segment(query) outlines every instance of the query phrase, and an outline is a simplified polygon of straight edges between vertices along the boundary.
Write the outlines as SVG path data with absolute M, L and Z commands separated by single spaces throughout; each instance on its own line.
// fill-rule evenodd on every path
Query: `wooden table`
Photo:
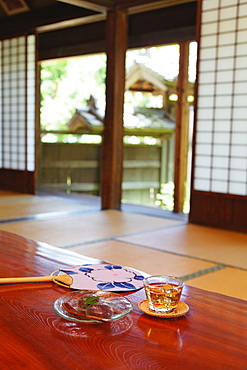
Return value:
M 31 369 L 35 370 L 46 369 L 80 369 L 112 369 L 116 370 L 127 369 L 173 369 L 211 369 L 247 369 L 247 302 L 187 286 L 185 287 L 182 300 L 188 304 L 190 309 L 186 316 L 174 319 L 162 319 L 149 316 L 138 310 L 138 303 L 145 298 L 143 289 L 127 295 L 134 306 L 134 310 L 124 318 L 111 323 L 91 324 L 79 324 L 64 320 L 53 310 L 53 303 L 58 297 L 70 291 L 51 282 L 39 283 L 0 285 L 0 369 Z M 0 231 L 0 277 L 35 276 L 49 275 L 55 270 L 66 266 L 102 262 L 44 244 L 32 241 L 13 234 Z

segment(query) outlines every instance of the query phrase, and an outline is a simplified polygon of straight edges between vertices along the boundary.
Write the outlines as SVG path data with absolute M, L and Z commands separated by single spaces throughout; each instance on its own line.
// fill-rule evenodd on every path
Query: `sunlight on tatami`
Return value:
M 164 274 L 181 276 L 187 284 L 204 289 L 247 300 L 247 234 L 239 233 L 188 224 L 182 219 L 173 219 L 157 216 L 111 210 L 101 211 L 97 205 L 83 202 L 83 197 L 76 200 L 68 197 L 45 195 L 36 196 L 0 191 L 0 229 L 18 234 L 22 236 L 92 257 L 116 264 L 131 267 L 150 274 Z

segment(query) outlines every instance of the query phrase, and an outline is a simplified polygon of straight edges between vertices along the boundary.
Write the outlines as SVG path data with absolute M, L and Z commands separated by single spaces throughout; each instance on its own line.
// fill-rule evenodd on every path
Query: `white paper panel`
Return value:
M 247 179 L 246 177 L 246 173 L 244 171 L 238 170 L 230 170 L 230 180 L 233 182 L 237 182 L 246 184 Z
M 238 0 L 225 0 L 221 2 L 221 6 L 224 7 L 233 6 L 231 5 L 236 5 L 238 2 Z
M 202 22 L 201 35 L 202 45 L 199 63 L 197 114 L 195 160 L 196 167 L 194 183 L 196 190 L 220 192 L 243 195 L 247 195 L 247 70 L 247 0 L 228 0 L 214 1 L 202 0 Z M 208 177 L 208 182 L 203 181 Z
M 219 35 L 218 41 L 220 44 L 221 45 L 225 45 L 234 44 L 235 42 L 235 36 L 236 38 L 235 32 L 227 32 L 229 33 L 224 33 Z
M 216 34 L 217 32 L 218 27 L 218 23 L 216 22 L 210 22 L 212 23 L 203 24 L 202 27 L 202 33 L 205 34 L 209 35 L 210 34 Z
M 247 56 L 239 56 L 241 57 L 237 57 L 236 60 L 236 68 L 240 68 L 244 70 L 246 70 L 247 64 Z
M 208 48 L 204 48 L 206 49 L 201 48 L 200 50 L 201 60 L 213 60 L 211 59 L 216 58 L 216 51 L 217 51 L 216 47 L 212 47 Z
M 231 108 L 227 107 L 225 108 L 218 108 L 215 112 L 215 119 L 229 119 L 231 116 Z
M 234 102 L 234 106 L 237 107 L 244 107 L 247 103 L 247 94 L 243 95 L 245 94 L 238 96 L 236 95 L 233 100 Z
M 195 169 L 196 177 L 202 179 L 209 179 L 211 175 L 211 169 L 206 167 L 195 167 Z
M 213 119 L 213 116 L 214 112 L 212 108 L 211 109 L 209 108 L 199 108 L 198 111 L 198 119 L 211 120 Z
M 229 57 L 233 56 L 235 51 L 235 47 L 234 45 L 222 46 L 219 45 L 218 48 L 218 57 L 220 58 Z
M 2 76 L 3 95 L 1 98 L 1 109 L 3 113 L 0 118 L 3 129 L 0 133 L 2 148 L 2 162 L 0 162 L 1 167 L 17 170 L 26 170 L 34 171 L 34 167 L 35 159 L 34 155 L 35 145 L 35 135 L 34 131 L 35 125 L 35 71 L 36 67 L 35 62 L 35 38 L 32 34 L 31 36 L 24 36 L 2 41 L 1 45 L 2 57 L 0 67 L 4 72 Z M 28 77 L 28 92 L 26 81 Z M 30 129 L 27 132 L 27 123 Z M 26 162 L 26 157 L 29 160 Z
M 196 177 L 195 180 L 194 184 L 194 188 L 195 190 L 204 191 L 209 191 L 210 189 L 210 182 L 211 181 L 207 180 L 200 179 Z
M 216 45 L 217 43 L 217 36 L 215 35 L 210 35 L 208 36 L 203 36 L 201 39 L 201 47 L 203 48 Z
M 244 16 L 243 18 L 239 18 L 238 21 L 238 28 L 239 30 L 244 29 L 246 29 L 246 19 Z
M 232 128 L 235 133 L 240 132 L 246 133 L 247 131 L 247 124 L 245 120 L 241 121 L 237 121 L 235 120 L 232 124 Z
M 211 121 L 205 120 L 198 120 L 197 123 L 197 132 L 211 132 L 212 130 L 213 123 L 211 119 Z
M 227 193 L 227 183 L 222 181 L 213 180 L 211 185 L 211 189 L 210 189 L 212 192 Z
M 207 156 L 199 155 L 197 155 L 195 162 L 195 166 L 198 167 L 208 167 L 208 169 L 211 165 L 211 157 Z
M 232 194 L 239 195 L 243 195 L 243 196 L 247 194 L 246 185 L 247 184 L 241 183 L 230 182 L 229 185 L 229 193 Z
M 231 153 L 232 157 L 242 157 L 247 158 L 247 146 L 245 145 L 232 145 L 231 149 Z
M 216 95 L 219 96 L 232 94 L 234 86 L 233 84 L 227 83 L 218 83 L 216 86 Z
M 214 133 L 213 138 L 214 145 L 215 144 L 230 144 L 230 133 L 224 133 L 220 132 L 222 133 Z
M 206 13 L 203 12 L 202 15 L 202 24 L 210 22 L 214 22 L 217 21 L 218 15 L 218 10 L 211 10 L 213 11 L 209 11 Z
M 211 96 L 214 92 L 214 85 L 210 84 L 204 84 L 206 85 L 200 84 L 198 91 L 198 96 Z
M 220 11 L 220 19 L 227 19 L 236 18 L 237 14 L 237 7 L 235 6 L 231 6 L 233 7 L 228 7 L 226 8 L 222 7 Z M 224 3 L 224 0 L 223 1 L 222 3 Z
M 233 133 L 232 136 L 232 144 L 239 145 L 247 145 L 247 133 Z
M 219 31 L 220 33 L 227 32 L 235 31 L 236 23 L 236 19 L 231 19 L 229 20 L 221 20 L 219 23 Z
M 236 50 L 237 54 L 237 55 L 242 56 L 246 56 L 247 54 L 247 43 L 240 43 L 242 44 L 237 44 Z
M 242 170 L 244 174 L 247 167 L 247 158 L 241 158 L 237 157 L 239 158 L 231 158 L 230 165 L 230 167 L 231 169 L 235 169 Z
M 197 138 L 197 143 L 209 143 L 209 145 L 212 141 L 212 133 L 210 132 L 207 133 L 203 132 L 202 133 L 198 133 Z
M 213 105 L 214 101 L 214 96 L 209 96 L 205 97 L 199 97 L 198 100 L 198 104 L 199 104 L 201 108 L 205 108 L 209 107 L 209 108 Z
M 228 169 L 222 168 L 220 168 L 216 167 L 218 168 L 213 168 L 212 171 L 212 179 L 215 180 L 222 180 L 220 181 L 228 180 Z
M 212 59 L 214 60 L 209 60 L 201 61 L 200 68 L 202 68 L 204 72 L 210 71 L 210 72 L 214 69 L 216 68 L 216 60 Z
M 229 145 L 225 144 L 226 145 L 222 145 L 218 144 L 220 145 L 213 145 L 213 155 L 216 156 L 224 156 L 229 157 L 230 152 L 230 148 Z
M 229 159 L 228 157 L 224 157 L 216 156 L 218 157 L 214 156 L 212 160 L 212 164 L 214 168 L 221 168 L 225 169 L 229 167 Z
M 247 91 L 247 82 L 237 82 L 239 83 L 235 83 L 234 86 L 234 91 L 236 95 L 244 94 L 245 95 Z
M 239 2 L 244 3 L 239 6 L 239 14 L 241 14 L 241 17 L 246 16 L 247 16 L 247 3 L 245 1 L 241 1 Z
M 231 121 L 229 120 L 218 120 L 217 122 L 217 119 L 214 123 L 214 128 L 215 132 L 229 132 L 231 129 Z
M 203 72 L 200 76 L 200 83 L 208 84 L 212 83 L 211 84 L 215 82 L 216 75 L 210 72 Z
M 231 70 L 235 67 L 234 66 L 235 61 L 233 57 L 229 57 L 231 58 L 226 58 L 218 59 L 217 62 L 217 69 L 220 70 Z
M 217 83 L 228 82 L 233 82 L 233 72 L 235 71 L 228 69 L 230 70 L 217 71 L 216 77 L 216 81 Z
M 202 7 L 203 11 L 207 11 L 213 9 L 217 9 L 219 5 L 219 0 L 207 0 L 202 2 Z
M 247 107 L 237 107 L 233 108 L 233 119 L 245 119 L 247 116 Z
M 221 95 L 217 95 L 215 99 L 215 103 L 216 107 L 220 108 L 224 107 L 228 107 L 232 105 L 232 95 L 227 95 L 223 96 Z
M 196 144 L 196 154 L 201 155 L 211 155 L 212 150 L 212 146 L 211 145 L 203 144 Z

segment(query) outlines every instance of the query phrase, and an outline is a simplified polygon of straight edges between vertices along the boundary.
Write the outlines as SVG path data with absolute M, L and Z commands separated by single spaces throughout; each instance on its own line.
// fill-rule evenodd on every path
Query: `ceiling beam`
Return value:
M 37 27 L 36 30 L 37 33 L 42 33 L 47 32 L 64 29 L 66 28 L 75 27 L 91 23 L 99 22 L 104 20 L 106 19 L 106 15 L 102 13 L 98 13 L 98 14 L 87 16 L 69 20 L 62 21 L 55 23 L 50 24 Z
M 133 14 L 148 11 L 154 10 L 158 9 L 182 4 L 196 1 L 198 0 L 58 0 L 56 1 L 64 2 L 68 4 L 73 5 L 100 12 L 104 12 L 112 10 L 116 7 L 121 10 L 126 10 L 129 14 Z
M 58 1 L 84 8 L 95 11 L 100 12 L 107 12 L 105 11 L 113 10 L 114 6 L 114 0 L 56 0 Z
M 83 24 L 99 21 L 98 17 L 101 16 L 102 21 L 102 13 L 96 13 L 90 10 L 76 7 L 63 3 L 56 2 L 55 5 L 24 13 L 10 17 L 1 18 L 0 39 L 11 37 L 21 34 L 27 30 L 37 30 L 38 33 L 59 29 L 63 26 L 64 28 L 78 26 L 78 23 Z
M 127 10 L 129 14 L 141 13 L 142 12 L 150 11 L 162 8 L 178 5 L 191 2 L 195 2 L 198 0 L 127 0 L 129 1 L 123 0 L 116 0 L 116 5 L 120 8 L 118 9 Z

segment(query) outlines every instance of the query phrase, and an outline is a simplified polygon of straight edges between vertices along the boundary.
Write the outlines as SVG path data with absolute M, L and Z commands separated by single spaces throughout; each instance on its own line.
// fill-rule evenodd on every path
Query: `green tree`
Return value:
M 72 116 L 76 109 L 80 109 L 87 106 L 87 101 L 92 94 L 104 110 L 105 102 L 105 86 L 106 64 L 106 57 L 104 53 L 98 55 L 87 56 L 76 58 L 71 58 L 66 60 L 60 60 L 50 61 L 42 63 L 41 76 L 41 127 L 47 130 L 55 130 L 64 129 L 66 124 Z
M 42 63 L 41 72 L 41 101 L 45 100 L 44 99 L 44 95 L 48 95 L 52 98 L 54 99 L 56 97 L 58 89 L 58 85 L 59 83 L 66 74 L 66 69 L 68 62 L 68 60 L 63 60 L 61 61 L 51 61 Z

